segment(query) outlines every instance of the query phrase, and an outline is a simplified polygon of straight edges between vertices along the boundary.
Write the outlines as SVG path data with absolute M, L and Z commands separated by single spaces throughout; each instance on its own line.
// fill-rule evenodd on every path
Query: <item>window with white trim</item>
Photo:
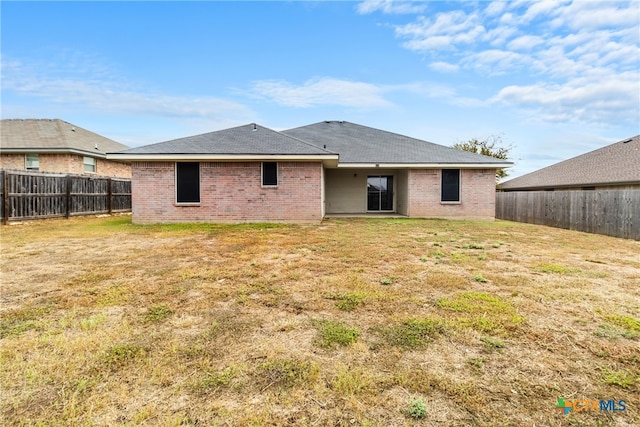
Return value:
M 84 172 L 95 173 L 96 171 L 96 159 L 92 157 L 84 156 L 83 159 L 83 170 Z
M 39 154 L 26 154 L 25 157 L 25 169 L 27 170 L 31 170 L 38 171 L 39 169 Z
M 278 184 L 277 162 L 262 162 L 262 186 L 277 186 Z
M 441 202 L 460 202 L 460 169 L 443 169 L 441 176 Z

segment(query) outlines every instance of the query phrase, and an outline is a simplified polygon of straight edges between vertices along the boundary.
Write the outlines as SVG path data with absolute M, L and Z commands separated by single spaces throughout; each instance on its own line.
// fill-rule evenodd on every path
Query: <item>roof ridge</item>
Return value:
M 318 147 L 318 146 L 309 142 L 285 133 L 283 132 L 285 131 L 274 131 L 288 138 L 296 140 L 304 144 L 313 148 L 318 149 L 325 151 L 330 154 L 339 154 L 339 153 L 326 149 L 326 146 L 322 147 Z
M 335 123 L 341 124 L 347 124 L 356 127 L 369 130 L 367 131 L 381 132 L 399 138 L 405 139 L 409 141 L 426 145 L 440 149 L 446 149 L 456 153 L 461 151 L 471 155 L 493 160 L 507 164 L 514 164 L 510 160 L 506 160 L 480 154 L 457 149 L 453 147 L 440 144 L 430 141 L 428 141 L 395 132 L 372 127 L 344 120 L 324 120 L 319 122 L 286 130 L 283 132 L 292 131 L 298 129 L 307 128 L 319 125 Z
M 254 125 L 259 126 L 263 128 L 272 132 L 274 132 L 287 138 L 295 140 L 308 146 L 313 148 L 318 149 L 325 151 L 329 154 L 338 154 L 338 153 L 330 151 L 325 148 L 322 148 L 303 140 L 284 133 L 264 126 L 259 125 L 255 123 L 250 123 L 249 125 L 253 124 Z

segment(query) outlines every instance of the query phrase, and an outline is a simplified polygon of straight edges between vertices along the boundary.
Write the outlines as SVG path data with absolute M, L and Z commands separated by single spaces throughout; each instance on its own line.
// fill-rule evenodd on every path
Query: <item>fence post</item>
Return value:
M 112 213 L 112 188 L 113 182 L 111 178 L 108 178 L 108 196 L 107 194 L 108 214 L 111 215 Z
M 4 171 L 2 172 L 3 188 L 3 202 L 1 207 L 2 209 L 2 220 L 4 225 L 7 225 L 9 220 L 10 207 L 9 192 L 9 183 L 8 172 Z
M 67 175 L 66 178 L 66 208 L 66 212 L 65 216 L 67 219 L 70 217 L 71 207 L 71 197 L 72 183 L 72 179 L 70 175 Z

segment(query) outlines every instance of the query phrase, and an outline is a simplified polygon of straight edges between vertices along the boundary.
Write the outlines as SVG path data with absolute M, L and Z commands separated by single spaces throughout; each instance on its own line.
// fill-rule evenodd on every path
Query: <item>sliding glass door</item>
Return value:
M 367 179 L 367 211 L 393 211 L 393 176 L 369 176 Z

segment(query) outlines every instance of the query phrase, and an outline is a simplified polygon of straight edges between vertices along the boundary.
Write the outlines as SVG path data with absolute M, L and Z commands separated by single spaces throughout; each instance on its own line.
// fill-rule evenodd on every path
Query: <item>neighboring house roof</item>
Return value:
M 445 166 L 505 167 L 512 166 L 512 162 L 469 152 L 365 126 L 343 121 L 326 121 L 283 131 L 282 133 L 307 141 L 317 146 L 340 153 L 340 165 L 345 166 L 362 166 L 381 165 L 389 167 L 390 165 L 407 166 L 419 165 L 426 166 Z
M 128 148 L 127 146 L 59 119 L 3 119 L 0 123 L 0 153 L 52 153 L 69 152 L 96 157 L 105 158 L 107 152 L 120 151 Z
M 168 156 L 189 158 L 189 155 L 216 157 L 224 156 L 322 156 L 337 157 L 337 154 L 284 134 L 256 124 L 245 125 L 199 135 L 182 138 L 135 148 L 112 154 L 116 156 L 125 156 L 133 158 L 141 158 L 149 156 Z
M 504 190 L 523 190 L 553 188 L 605 185 L 635 184 L 640 183 L 640 134 L 593 151 L 569 159 L 505 182 L 498 186 Z

